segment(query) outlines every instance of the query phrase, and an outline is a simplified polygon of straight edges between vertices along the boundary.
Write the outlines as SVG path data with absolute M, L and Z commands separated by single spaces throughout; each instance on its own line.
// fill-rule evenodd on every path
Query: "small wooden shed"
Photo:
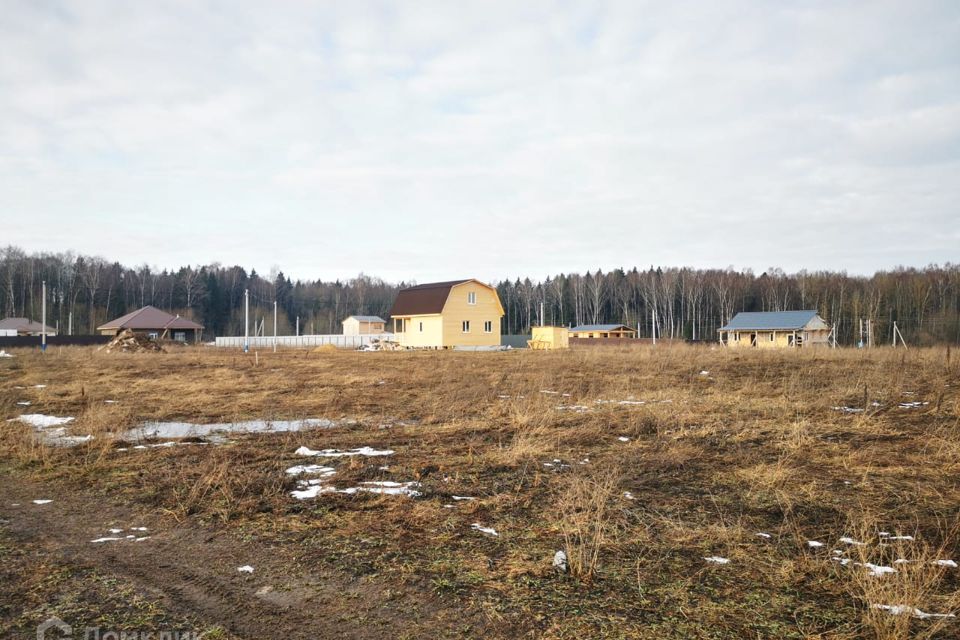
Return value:
M 532 328 L 532 335 L 528 345 L 531 349 L 540 350 L 565 349 L 569 347 L 569 329 L 565 327 L 545 326 L 537 326 Z
M 356 315 L 351 315 L 342 321 L 343 329 L 343 335 L 357 335 L 380 334 L 385 333 L 386 321 L 378 316 Z

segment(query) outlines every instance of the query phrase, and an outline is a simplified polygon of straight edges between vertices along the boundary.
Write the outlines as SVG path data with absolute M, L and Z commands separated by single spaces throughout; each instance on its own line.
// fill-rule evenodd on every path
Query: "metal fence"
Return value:
M 277 347 L 303 348 L 330 345 L 345 349 L 356 349 L 376 341 L 387 340 L 396 340 L 396 336 L 392 334 L 372 334 L 354 335 L 325 334 L 321 335 L 283 336 L 260 336 L 247 338 L 250 348 L 272 348 L 275 343 Z M 235 337 L 215 337 L 215 347 L 232 348 L 243 348 L 245 339 L 243 336 Z
M 48 346 L 80 346 L 101 345 L 110 342 L 113 336 L 87 335 L 58 335 L 56 336 L 47 336 L 46 342 Z M 0 347 L 39 347 L 42 341 L 40 336 L 27 336 L 7 337 L 0 337 Z

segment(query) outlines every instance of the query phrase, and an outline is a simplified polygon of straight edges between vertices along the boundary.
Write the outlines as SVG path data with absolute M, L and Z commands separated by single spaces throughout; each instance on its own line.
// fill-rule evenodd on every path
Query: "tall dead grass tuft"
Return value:
M 851 546 L 847 555 L 849 560 L 841 568 L 841 576 L 848 591 L 864 604 L 862 624 L 867 636 L 882 640 L 945 637 L 941 635 L 947 629 L 957 630 L 960 624 L 953 615 L 960 613 L 960 591 L 954 581 L 948 579 L 948 573 L 957 569 L 937 563 L 951 558 L 957 538 L 958 526 L 942 527 L 936 536 L 941 542 L 931 543 L 918 533 L 912 534 L 915 539 L 892 539 L 890 535 L 878 535 L 881 530 L 873 520 L 864 517 L 848 527 L 849 535 L 864 544 Z
M 237 517 L 271 509 L 270 504 L 284 494 L 285 479 L 280 469 L 247 462 L 230 448 L 223 449 L 213 448 L 210 456 L 202 458 L 197 468 L 185 467 L 177 474 L 157 483 L 157 495 L 167 505 L 167 510 L 179 520 L 194 514 L 210 515 L 223 522 L 231 521 Z
M 571 574 L 584 581 L 591 581 L 597 571 L 601 552 L 615 537 L 622 524 L 620 510 L 617 505 L 622 475 L 620 468 L 598 468 L 587 472 L 582 471 L 560 477 L 567 483 L 557 490 L 555 504 L 559 519 L 558 525 L 564 540 L 564 548 Z

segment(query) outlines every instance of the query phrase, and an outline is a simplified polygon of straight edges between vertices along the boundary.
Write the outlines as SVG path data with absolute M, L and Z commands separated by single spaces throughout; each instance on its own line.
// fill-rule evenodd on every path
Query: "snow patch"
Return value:
M 910 615 L 916 618 L 922 619 L 939 618 L 955 618 L 955 614 L 950 613 L 946 614 L 937 614 L 924 612 L 918 608 L 907 605 L 897 605 L 873 604 L 872 608 L 889 612 L 892 615 Z
M 708 563 L 719 564 L 724 565 L 730 563 L 730 559 L 718 556 L 709 556 L 704 558 Z
M 387 456 L 396 453 L 392 450 L 377 450 L 367 446 L 347 451 L 343 451 L 335 449 L 313 450 L 305 446 L 300 446 L 293 454 L 300 456 L 331 457 L 340 457 L 360 455 L 369 457 L 376 456 Z
M 470 526 L 473 530 L 489 535 L 497 537 L 499 536 L 498 532 L 494 528 L 488 527 L 484 527 L 479 523 L 474 523 Z
M 244 565 L 237 568 L 237 571 L 241 573 L 246 573 L 251 574 L 254 572 L 254 568 L 252 566 L 248 565 Z

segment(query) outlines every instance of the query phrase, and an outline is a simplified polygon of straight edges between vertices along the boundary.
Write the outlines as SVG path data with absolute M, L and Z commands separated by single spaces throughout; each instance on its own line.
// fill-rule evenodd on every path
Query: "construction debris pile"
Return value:
M 107 344 L 100 348 L 108 353 L 115 351 L 126 353 L 161 352 L 165 352 L 164 348 L 158 342 L 143 334 L 138 334 L 126 328 L 117 335 Z
M 405 349 L 398 342 L 394 341 L 379 339 L 374 339 L 368 344 L 360 347 L 359 350 L 364 351 L 397 351 Z

